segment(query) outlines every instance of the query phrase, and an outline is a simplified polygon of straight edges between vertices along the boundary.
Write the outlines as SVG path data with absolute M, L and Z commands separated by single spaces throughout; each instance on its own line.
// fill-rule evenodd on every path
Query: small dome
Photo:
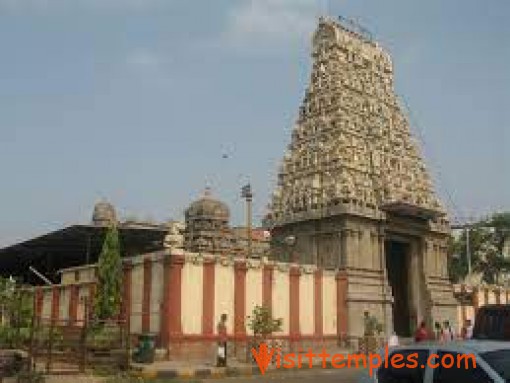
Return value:
M 187 208 L 185 212 L 186 218 L 202 218 L 222 220 L 229 221 L 230 214 L 228 206 L 224 203 L 211 197 L 209 191 L 206 191 L 205 195 L 200 199 L 194 202 Z
M 95 225 L 108 225 L 117 222 L 116 214 L 115 209 L 113 205 L 105 201 L 102 201 L 95 204 L 92 219 L 92 223 Z

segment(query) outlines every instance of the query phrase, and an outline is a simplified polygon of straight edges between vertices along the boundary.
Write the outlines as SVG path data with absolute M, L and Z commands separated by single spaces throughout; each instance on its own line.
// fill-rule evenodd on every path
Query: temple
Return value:
M 347 283 L 346 305 L 347 309 L 346 333 L 359 335 L 362 331 L 360 319 L 364 311 L 371 312 L 385 322 L 387 332 L 394 330 L 401 336 L 409 336 L 416 321 L 423 319 L 429 322 L 454 320 L 456 303 L 447 273 L 447 240 L 449 236 L 449 226 L 445 211 L 434 191 L 432 183 L 416 144 L 411 135 L 409 124 L 398 103 L 393 84 L 393 68 L 390 55 L 375 42 L 344 23 L 323 17 L 313 37 L 312 48 L 312 72 L 289 144 L 279 171 L 278 185 L 272 197 L 271 212 L 265 220 L 272 232 L 273 255 L 278 260 L 292 260 L 328 269 L 339 269 Z M 283 251 L 288 238 L 293 238 L 291 251 Z
M 271 308 L 274 317 L 282 319 L 282 329 L 275 336 L 290 348 L 319 347 L 362 338 L 364 313 L 369 312 L 383 324 L 386 335 L 394 331 L 400 336 L 409 337 L 418 322 L 424 319 L 432 329 L 433 323 L 449 320 L 453 327 L 473 314 L 479 302 L 510 302 L 510 291 L 481 291 L 460 287 L 455 293 L 463 299 L 457 301 L 447 273 L 447 242 L 450 236 L 450 227 L 445 210 L 437 196 L 393 87 L 393 67 L 389 54 L 361 30 L 339 20 L 321 18 L 313 36 L 311 77 L 279 173 L 278 182 L 264 228 L 230 227 L 230 212 L 227 205 L 212 197 L 209 189 L 184 211 L 185 221 L 156 223 L 119 220 L 113 205 L 103 200 L 95 206 L 91 224 L 71 226 L 0 249 L 0 275 L 14 275 L 35 286 L 35 312 L 37 317 L 63 321 L 69 326 L 83 325 L 87 320 L 85 302 L 93 302 L 97 280 L 96 265 L 107 228 L 114 224 L 118 229 L 123 260 L 123 316 L 132 334 L 149 333 L 156 335 L 158 347 L 167 348 L 167 358 L 188 360 L 216 354 L 217 335 L 216 322 L 223 314 L 227 315 L 227 331 L 235 345 L 236 354 L 247 356 L 250 332 L 246 322 L 256 306 Z M 46 276 L 53 284 L 44 285 L 33 270 Z

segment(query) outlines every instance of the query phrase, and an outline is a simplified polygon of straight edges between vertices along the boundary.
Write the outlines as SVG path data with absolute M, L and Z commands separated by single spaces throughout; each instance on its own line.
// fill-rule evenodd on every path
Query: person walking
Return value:
M 226 328 L 227 314 L 222 314 L 219 322 L 217 326 L 217 331 L 219 338 L 218 344 L 217 367 L 227 367 L 227 326 Z

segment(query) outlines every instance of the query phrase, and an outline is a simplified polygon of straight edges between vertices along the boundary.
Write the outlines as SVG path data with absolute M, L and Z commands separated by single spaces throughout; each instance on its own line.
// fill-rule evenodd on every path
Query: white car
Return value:
M 395 347 L 388 350 L 387 359 L 385 350 L 379 352 L 382 362 L 381 367 L 373 369 L 371 377 L 368 369 L 363 372 L 359 382 L 364 383 L 510 383 L 510 342 L 502 341 L 469 340 L 464 341 L 441 343 L 433 343 L 425 342 L 403 347 Z M 396 363 L 391 364 L 392 358 L 397 354 L 401 354 L 403 358 L 395 359 Z M 376 359 L 373 364 L 378 364 Z M 473 362 L 476 361 L 476 368 Z

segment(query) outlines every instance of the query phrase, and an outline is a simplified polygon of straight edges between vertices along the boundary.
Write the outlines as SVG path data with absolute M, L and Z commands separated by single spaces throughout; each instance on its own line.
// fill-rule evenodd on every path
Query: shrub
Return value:
M 252 330 L 255 337 L 258 338 L 265 338 L 275 332 L 281 331 L 283 322 L 281 318 L 276 319 L 272 317 L 272 313 L 270 309 L 264 306 L 256 306 L 253 310 L 252 315 L 248 317 L 248 327 Z

